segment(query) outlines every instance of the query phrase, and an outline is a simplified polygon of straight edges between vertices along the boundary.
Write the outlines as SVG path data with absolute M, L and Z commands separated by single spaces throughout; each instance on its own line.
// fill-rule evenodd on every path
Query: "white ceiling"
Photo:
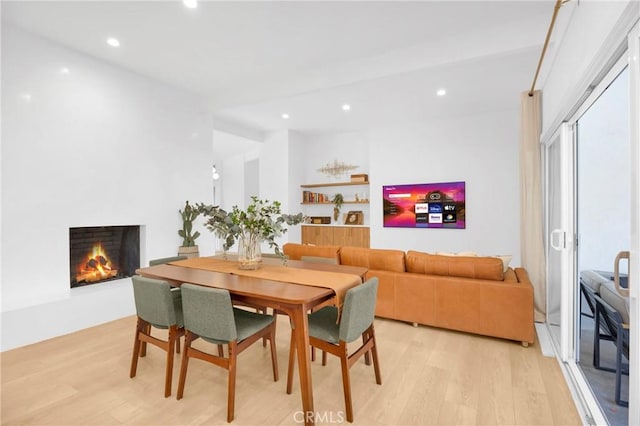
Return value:
M 82 52 L 205 97 L 208 106 L 217 119 L 262 132 L 286 128 L 308 133 L 346 131 L 517 108 L 520 91 L 529 90 L 553 10 L 554 0 L 514 1 L 320 1 L 200 2 L 197 9 L 186 9 L 180 1 L 2 1 L 2 20 Z M 104 42 L 111 35 L 121 41 L 120 48 L 111 48 Z M 436 89 L 447 88 L 446 97 L 435 97 Z M 353 106 L 349 113 L 341 110 L 343 102 Z M 283 111 L 290 114 L 290 120 L 280 118 Z

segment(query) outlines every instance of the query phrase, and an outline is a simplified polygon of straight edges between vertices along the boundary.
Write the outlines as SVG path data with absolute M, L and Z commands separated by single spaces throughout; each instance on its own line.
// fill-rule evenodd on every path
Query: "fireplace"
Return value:
M 70 284 L 71 288 L 129 277 L 135 274 L 135 270 L 140 267 L 140 226 L 100 226 L 98 227 L 78 227 L 69 229 L 70 265 Z

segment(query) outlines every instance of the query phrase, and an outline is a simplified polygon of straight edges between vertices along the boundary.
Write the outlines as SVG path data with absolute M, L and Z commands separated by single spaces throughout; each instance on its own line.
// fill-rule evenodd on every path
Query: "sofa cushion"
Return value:
M 614 282 L 608 280 L 600 285 L 600 297 L 620 314 L 624 323 L 629 325 L 630 319 L 630 314 L 629 316 L 630 309 L 629 298 L 621 295 L 617 290 Z
M 301 260 L 301 256 L 310 256 L 328 258 L 334 259 L 338 264 L 340 259 L 340 246 L 326 245 L 322 245 L 318 246 L 306 244 L 286 243 L 283 246 L 283 253 L 288 256 L 292 260 Z
M 408 251 L 406 255 L 406 269 L 408 272 L 434 275 L 501 281 L 504 279 L 503 263 L 501 259 L 494 257 L 470 257 L 433 255 L 415 251 Z
M 590 288 L 592 289 L 595 294 L 600 294 L 600 289 L 601 285 L 610 281 L 609 279 L 592 270 L 582 270 L 580 274 L 581 281 Z
M 400 250 L 375 249 L 355 247 L 342 247 L 340 254 L 340 263 L 345 265 L 365 267 L 371 270 L 381 270 L 395 272 L 405 272 L 405 253 Z

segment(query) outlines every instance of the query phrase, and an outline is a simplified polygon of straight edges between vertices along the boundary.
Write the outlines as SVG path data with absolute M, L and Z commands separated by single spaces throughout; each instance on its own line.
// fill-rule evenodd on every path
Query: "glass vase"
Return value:
M 259 269 L 262 263 L 261 250 L 261 242 L 259 236 L 250 232 L 244 232 L 240 234 L 238 242 L 238 257 L 239 269 L 244 270 L 252 270 Z

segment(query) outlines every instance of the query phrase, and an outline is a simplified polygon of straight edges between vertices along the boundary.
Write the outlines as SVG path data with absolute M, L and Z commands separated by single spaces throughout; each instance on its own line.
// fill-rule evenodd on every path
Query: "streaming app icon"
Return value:
M 446 213 L 451 212 L 455 212 L 456 208 L 456 207 L 455 203 L 445 203 L 443 206 L 444 212 Z
M 455 223 L 456 221 L 456 213 L 450 212 L 445 212 L 443 215 L 443 222 L 446 223 Z
M 442 213 L 429 213 L 429 223 L 435 224 L 442 223 L 443 223 L 443 217 Z
M 443 211 L 443 205 L 440 203 L 429 203 L 428 205 L 429 213 L 442 213 Z
M 429 208 L 429 204 L 427 203 L 416 203 L 415 206 L 415 212 L 416 214 L 423 213 L 427 213 L 430 211 Z

